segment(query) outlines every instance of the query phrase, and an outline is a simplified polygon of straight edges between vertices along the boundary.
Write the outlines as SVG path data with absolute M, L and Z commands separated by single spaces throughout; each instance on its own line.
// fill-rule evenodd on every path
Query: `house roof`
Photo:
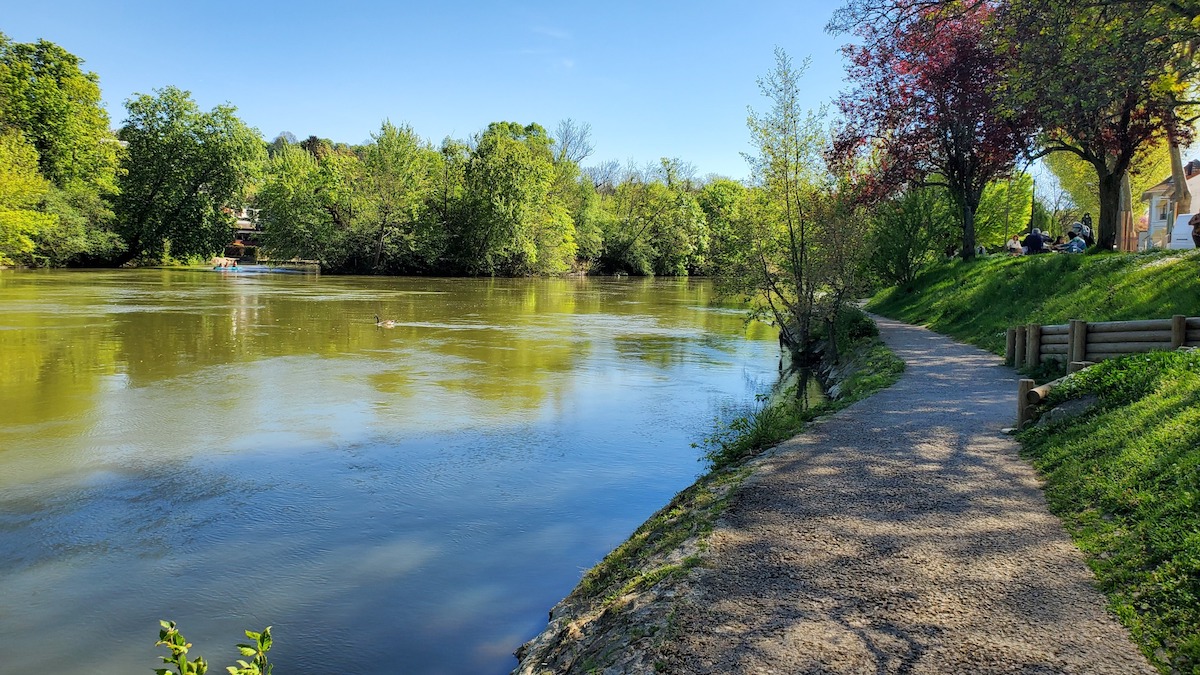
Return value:
M 1200 188 L 1200 160 L 1192 160 L 1185 165 L 1184 170 L 1188 185 L 1189 190 L 1193 195 L 1197 194 L 1197 188 Z M 1169 176 L 1166 179 L 1143 192 L 1140 199 L 1142 201 L 1149 201 L 1153 196 L 1164 195 L 1168 195 L 1172 192 L 1173 182 L 1173 177 Z

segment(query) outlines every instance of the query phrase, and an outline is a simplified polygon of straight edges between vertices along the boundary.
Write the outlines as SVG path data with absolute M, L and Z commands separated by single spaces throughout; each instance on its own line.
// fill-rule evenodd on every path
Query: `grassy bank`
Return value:
M 881 291 L 867 306 L 872 311 L 930 328 L 997 353 L 1003 352 L 1005 331 L 1009 327 L 1031 323 L 1049 324 L 1064 323 L 1071 319 L 1093 321 L 1165 318 L 1175 314 L 1200 315 L 1200 252 L 1157 252 L 1141 254 L 1107 255 L 1047 255 L 1016 257 L 994 256 L 970 262 L 955 261 L 939 264 L 918 277 L 912 286 Z
M 1200 351 L 1142 354 L 1103 363 L 1083 371 L 1052 392 L 1048 407 L 1094 395 L 1098 401 L 1088 412 L 1071 419 L 1029 429 L 1020 436 L 1026 456 L 1045 477 L 1047 500 L 1086 556 L 1110 604 L 1149 659 L 1164 673 L 1200 673 Z M 1073 318 L 1088 320 L 1129 320 L 1200 314 L 1200 253 L 1155 253 L 1134 255 L 1048 256 L 942 264 L 918 278 L 911 288 L 885 290 L 868 305 L 875 311 L 932 328 L 1000 353 L 1006 327 L 1027 323 L 1061 323 Z

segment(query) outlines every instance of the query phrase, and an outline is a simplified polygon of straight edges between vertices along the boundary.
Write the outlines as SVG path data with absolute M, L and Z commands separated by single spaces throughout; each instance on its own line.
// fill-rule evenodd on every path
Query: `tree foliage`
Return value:
M 41 212 L 36 208 L 51 189 L 51 184 L 38 172 L 38 159 L 36 150 L 14 129 L 0 133 L 0 264 L 12 264 L 23 259 L 35 249 L 34 238 L 57 223 L 55 216 Z
M 97 74 L 83 71 L 81 59 L 45 39 L 29 44 L 12 43 L 0 33 L 0 133 L 15 133 L 35 151 L 36 173 L 47 181 L 47 189 L 41 192 L 39 201 L 22 209 L 39 213 L 36 228 L 28 215 L 22 218 L 21 255 L 11 261 L 29 265 L 68 265 L 111 254 L 120 244 L 108 228 L 112 215 L 108 204 L 116 188 L 115 182 L 121 150 L 109 128 L 109 117 L 102 105 Z
M 809 354 L 817 322 L 835 323 L 845 302 L 860 289 L 864 279 L 868 214 L 861 187 L 824 163 L 829 149 L 829 135 L 823 111 L 806 111 L 800 103 L 800 80 L 808 64 L 797 66 L 783 50 L 775 49 L 775 67 L 757 83 L 770 108 L 761 112 L 751 111 L 747 121 L 755 153 L 746 155 L 753 172 L 753 185 L 744 195 L 718 183 L 704 200 L 710 210 L 738 223 L 734 228 L 720 227 L 714 246 L 723 292 L 740 294 L 757 303 L 759 317 L 778 325 L 782 341 L 798 354 Z M 837 330 L 826 330 L 830 339 L 837 335 Z
M 232 219 L 227 213 L 228 205 L 241 203 L 243 192 L 265 153 L 260 135 L 237 118 L 234 107 L 221 105 L 208 112 L 201 111 L 187 92 L 169 86 L 151 95 L 144 94 L 126 102 L 129 114 L 118 136 L 129 145 L 119 183 L 120 193 L 115 205 L 115 229 L 123 238 L 128 250 L 113 262 L 120 265 L 142 255 L 160 259 L 168 250 L 175 256 L 206 256 L 222 248 L 230 240 Z
M 934 9 L 911 12 L 893 24 L 861 23 L 852 28 L 863 43 L 845 47 L 852 87 L 839 101 L 847 123 L 838 140 L 842 155 L 867 142 L 882 154 L 882 168 L 876 179 L 894 187 L 917 183 L 944 185 L 960 213 L 962 257 L 971 258 L 976 244 L 976 216 L 986 185 L 1010 172 L 1030 133 L 1025 116 L 1002 108 L 994 93 L 1002 74 L 1002 60 L 984 26 L 991 16 L 990 5 L 985 4 L 948 16 Z
M 1193 67 L 1181 72 L 1179 44 L 1161 38 L 1171 34 L 1177 16 L 1157 3 L 1105 3 L 1085 4 L 1023 0 L 1009 0 L 1001 17 L 1004 45 L 1014 54 L 1004 83 L 1007 99 L 1029 106 L 1042 128 L 1041 144 L 1048 151 L 1071 152 L 1096 169 L 1099 207 L 1097 247 L 1106 251 L 1116 244 L 1122 182 L 1134 165 L 1167 136 L 1186 140 L 1191 130 L 1183 123 L 1188 111 L 1178 100 L 1179 85 L 1195 76 Z M 1036 41 L 1026 38 L 1036 33 Z

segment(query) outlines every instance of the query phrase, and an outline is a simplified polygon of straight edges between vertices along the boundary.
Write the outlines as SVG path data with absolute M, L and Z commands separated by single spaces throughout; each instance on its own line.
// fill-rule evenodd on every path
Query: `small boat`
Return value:
M 213 267 L 214 271 L 238 271 L 241 269 L 237 266 L 222 266 L 218 265 Z

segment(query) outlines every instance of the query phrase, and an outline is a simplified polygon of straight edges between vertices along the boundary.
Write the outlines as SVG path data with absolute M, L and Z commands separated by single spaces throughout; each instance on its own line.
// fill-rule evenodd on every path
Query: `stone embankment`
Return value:
M 521 649 L 518 673 L 1154 673 L 1111 613 L 1080 553 L 1046 507 L 1036 474 L 1018 455 L 1018 444 L 1001 432 L 1013 423 L 1016 375 L 992 355 L 915 327 L 880 319 L 881 337 L 909 366 L 898 385 L 839 412 L 732 473 L 707 479 L 692 489 L 703 506 L 721 514 L 714 527 L 695 526 L 660 549 L 626 555 L 620 564 L 632 581 L 600 587 L 586 581 L 554 610 L 547 631 Z M 686 498 L 659 513 L 660 523 L 692 517 Z

